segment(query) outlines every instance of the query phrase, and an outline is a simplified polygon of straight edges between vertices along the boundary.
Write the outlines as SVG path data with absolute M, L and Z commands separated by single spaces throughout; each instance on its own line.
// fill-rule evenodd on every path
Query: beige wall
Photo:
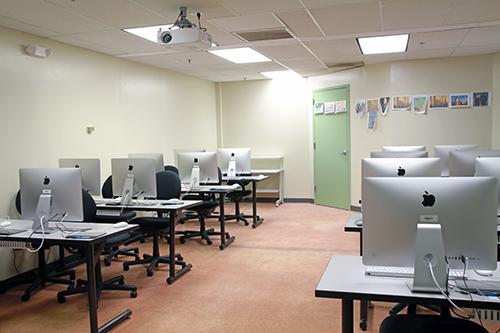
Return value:
M 494 54 L 493 75 L 492 103 L 492 147 L 496 149 L 500 148 L 500 94 L 500 53 Z
M 18 168 L 23 167 L 57 167 L 59 157 L 96 157 L 101 159 L 103 177 L 110 173 L 110 158 L 124 156 L 130 152 L 163 152 L 167 162 L 173 162 L 172 149 L 179 147 L 196 147 L 202 145 L 208 149 L 216 149 L 217 143 L 215 84 L 201 80 L 160 69 L 104 55 L 26 34 L 0 28 L 0 115 L 0 154 L 2 158 L 0 178 L 0 216 L 16 216 L 12 200 L 18 188 Z M 22 50 L 22 45 L 33 43 L 52 48 L 55 54 L 45 60 L 26 56 Z M 14 273 L 9 257 L 12 251 L 7 249 L 0 249 L 0 280 Z M 85 126 L 95 126 L 95 133 L 87 136 Z
M 340 73 L 310 79 L 313 89 L 349 83 L 351 104 L 352 106 L 357 98 L 373 98 L 403 94 L 411 95 L 441 93 L 455 93 L 492 90 L 492 82 L 493 60 L 492 56 L 465 57 L 397 62 L 370 66 Z M 361 159 L 369 156 L 370 151 L 380 150 L 382 145 L 426 145 L 431 155 L 433 144 L 476 143 L 485 148 L 490 148 L 492 135 L 492 117 L 491 106 L 477 109 L 428 111 L 427 116 L 417 116 L 409 112 L 389 112 L 388 117 L 379 117 L 376 131 L 367 130 L 367 116 L 358 119 L 351 111 L 351 203 L 356 206 L 361 196 L 360 182 L 361 166 Z
M 290 81 L 272 80 L 229 82 L 219 84 L 220 96 L 221 131 L 219 136 L 223 147 L 250 147 L 253 155 L 284 155 L 285 178 L 284 183 L 285 198 L 313 198 L 312 150 L 310 106 L 312 99 L 308 85 L 306 80 L 299 79 Z

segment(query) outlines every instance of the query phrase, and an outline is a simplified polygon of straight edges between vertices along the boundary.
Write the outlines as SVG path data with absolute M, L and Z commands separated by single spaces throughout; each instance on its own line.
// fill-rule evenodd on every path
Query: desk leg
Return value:
M 176 271 L 176 263 L 175 240 L 175 228 L 177 220 L 177 211 L 170 211 L 169 214 L 170 223 L 169 238 L 169 276 L 166 280 L 168 284 L 172 284 L 174 282 L 179 278 L 186 273 L 192 268 L 192 264 L 187 264 L 178 271 Z
M 367 327 L 368 313 L 369 301 L 363 300 L 361 301 L 360 302 L 360 318 L 359 327 L 360 327 L 362 331 L 366 331 Z M 362 244 L 363 242 L 363 238 L 362 231 L 360 231 L 360 255 L 362 256 L 363 252 L 363 248 Z
M 222 250 L 228 246 L 235 240 L 235 236 L 230 236 L 229 233 L 225 233 L 225 206 L 224 208 L 225 200 L 225 193 L 220 193 L 219 196 L 220 216 L 219 220 L 220 222 L 221 244 L 219 247 L 221 251 Z
M 257 185 L 255 180 L 253 180 L 252 183 L 252 215 L 253 221 L 252 228 L 256 228 L 260 225 L 261 225 L 264 220 L 264 219 L 257 215 L 257 200 L 256 191 Z
M 346 299 L 342 299 L 342 333 L 352 333 L 354 332 L 353 325 L 353 300 Z

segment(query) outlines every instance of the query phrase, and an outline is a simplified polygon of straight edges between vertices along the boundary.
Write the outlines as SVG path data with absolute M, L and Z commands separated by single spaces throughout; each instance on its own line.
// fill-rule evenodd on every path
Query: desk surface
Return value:
M 435 304 L 439 305 L 443 304 L 447 304 L 447 300 L 440 294 L 416 293 L 411 292 L 407 284 L 411 285 L 413 279 L 403 278 L 379 277 L 365 275 L 365 269 L 360 256 L 333 256 L 330 260 L 316 288 L 315 293 L 316 297 L 393 302 Z M 481 296 L 473 295 L 474 305 L 479 308 L 500 309 L 500 300 L 496 297 Z M 471 301 L 468 295 L 464 295 L 450 290 L 450 297 L 460 306 L 471 306 Z M 469 278 L 481 280 L 500 280 L 500 269 L 497 269 L 493 277 L 481 277 L 471 271 L 466 272 Z
M 198 200 L 182 200 L 182 202 L 178 204 L 173 204 L 166 200 L 132 200 L 130 204 L 125 206 L 112 204 L 115 203 L 119 203 L 121 199 L 96 199 L 96 207 L 100 209 L 118 209 L 125 208 L 131 210 L 155 210 L 170 211 L 174 211 L 191 208 L 202 203 L 202 201 Z
M 240 189 L 240 187 L 238 184 L 230 185 L 202 185 L 198 187 L 194 188 L 189 188 L 186 184 L 182 184 L 182 186 L 181 191 L 185 193 L 185 192 L 194 193 L 228 193 L 233 192 Z
M 256 182 L 264 180 L 268 178 L 269 178 L 269 176 L 261 175 L 248 175 L 246 176 L 237 176 L 231 177 L 223 176 L 222 179 L 224 181 L 232 180 L 235 181 L 256 181 Z

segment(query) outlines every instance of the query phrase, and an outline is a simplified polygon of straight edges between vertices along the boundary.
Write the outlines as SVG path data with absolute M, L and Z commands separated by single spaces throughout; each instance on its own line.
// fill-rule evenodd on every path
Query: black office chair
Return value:
M 398 333 L 402 332 L 409 333 L 489 333 L 486 329 L 480 325 L 472 321 L 464 319 L 451 317 L 452 316 L 425 315 L 391 315 L 383 320 L 380 326 L 379 333 Z
M 102 291 L 107 290 L 114 290 L 129 291 L 132 298 L 137 297 L 137 287 L 132 285 L 124 285 L 124 276 L 120 275 L 107 280 L 103 280 L 102 275 L 101 266 L 98 258 L 96 265 L 96 281 L 97 299 L 99 299 Z M 84 214 L 84 222 L 94 222 L 96 218 L 96 205 L 91 195 L 86 191 L 82 191 Z M 69 289 L 58 293 L 57 296 L 59 303 L 64 303 L 67 296 L 88 292 L 87 280 L 77 279 L 76 288 Z M 112 247 L 113 244 L 122 243 L 128 238 L 130 238 L 130 234 L 124 233 L 124 234 L 111 238 L 106 241 L 106 247 Z
M 240 211 L 240 204 L 244 199 L 252 194 L 252 191 L 244 188 L 249 185 L 250 181 L 240 180 L 236 181 L 232 180 L 228 180 L 227 185 L 239 184 L 242 190 L 238 190 L 228 193 L 227 196 L 228 199 L 235 204 L 235 214 L 226 216 L 226 220 L 231 220 L 242 221 L 245 225 L 249 225 L 247 218 L 248 216 Z
M 129 270 L 129 266 L 142 264 L 140 265 L 148 264 L 146 269 L 147 273 L 147 276 L 153 276 L 154 270 L 160 263 L 169 264 L 171 260 L 169 256 L 161 256 L 159 249 L 159 236 L 169 231 L 170 225 L 170 221 L 168 217 L 159 216 L 157 217 L 139 217 L 132 220 L 131 223 L 139 225 L 141 232 L 153 237 L 153 252 L 151 255 L 147 254 L 143 254 L 143 259 L 138 259 L 133 261 L 123 262 L 123 268 L 126 272 Z M 161 171 L 156 174 L 157 188 L 157 199 L 166 200 L 180 197 L 181 189 L 181 183 L 178 175 L 171 171 Z M 176 264 L 184 267 L 186 266 L 180 254 L 176 254 L 174 259 Z
M 19 283 L 32 283 L 25 291 L 21 298 L 22 301 L 28 301 L 33 293 L 40 288 L 45 286 L 47 283 L 56 284 L 61 284 L 66 285 L 68 289 L 74 286 L 76 274 L 74 270 L 66 270 L 64 264 L 64 247 L 60 246 L 59 247 L 60 266 L 56 270 L 48 272 L 45 271 L 46 264 L 45 259 L 45 250 L 51 248 L 44 246 L 38 253 L 38 265 L 39 269 L 42 268 L 40 272 L 37 272 L 36 278 L 21 279 Z M 20 194 L 18 190 L 15 201 L 16 209 L 20 215 L 22 213 Z M 68 279 L 62 278 L 68 275 Z
M 165 165 L 164 168 L 165 171 L 171 171 L 177 174 L 178 176 L 179 172 L 178 168 L 172 165 Z

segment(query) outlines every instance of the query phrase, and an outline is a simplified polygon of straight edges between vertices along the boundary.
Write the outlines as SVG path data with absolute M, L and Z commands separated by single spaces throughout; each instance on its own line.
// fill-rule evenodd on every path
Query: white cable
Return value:
M 31 253 L 35 253 L 37 252 L 43 247 L 45 239 L 44 224 L 45 215 L 44 217 L 43 214 L 40 218 L 40 223 L 42 231 L 42 240 L 38 248 L 34 250 L 31 249 L 27 247 L 25 247 L 26 250 Z M 33 232 L 34 234 L 34 231 Z
M 448 294 L 446 294 L 440 286 L 436 279 L 433 270 L 432 265 L 430 262 L 426 264 L 428 266 L 433 280 L 436 286 L 444 297 L 446 298 L 451 305 L 463 313 L 467 314 L 464 310 L 457 306 L 451 299 Z

